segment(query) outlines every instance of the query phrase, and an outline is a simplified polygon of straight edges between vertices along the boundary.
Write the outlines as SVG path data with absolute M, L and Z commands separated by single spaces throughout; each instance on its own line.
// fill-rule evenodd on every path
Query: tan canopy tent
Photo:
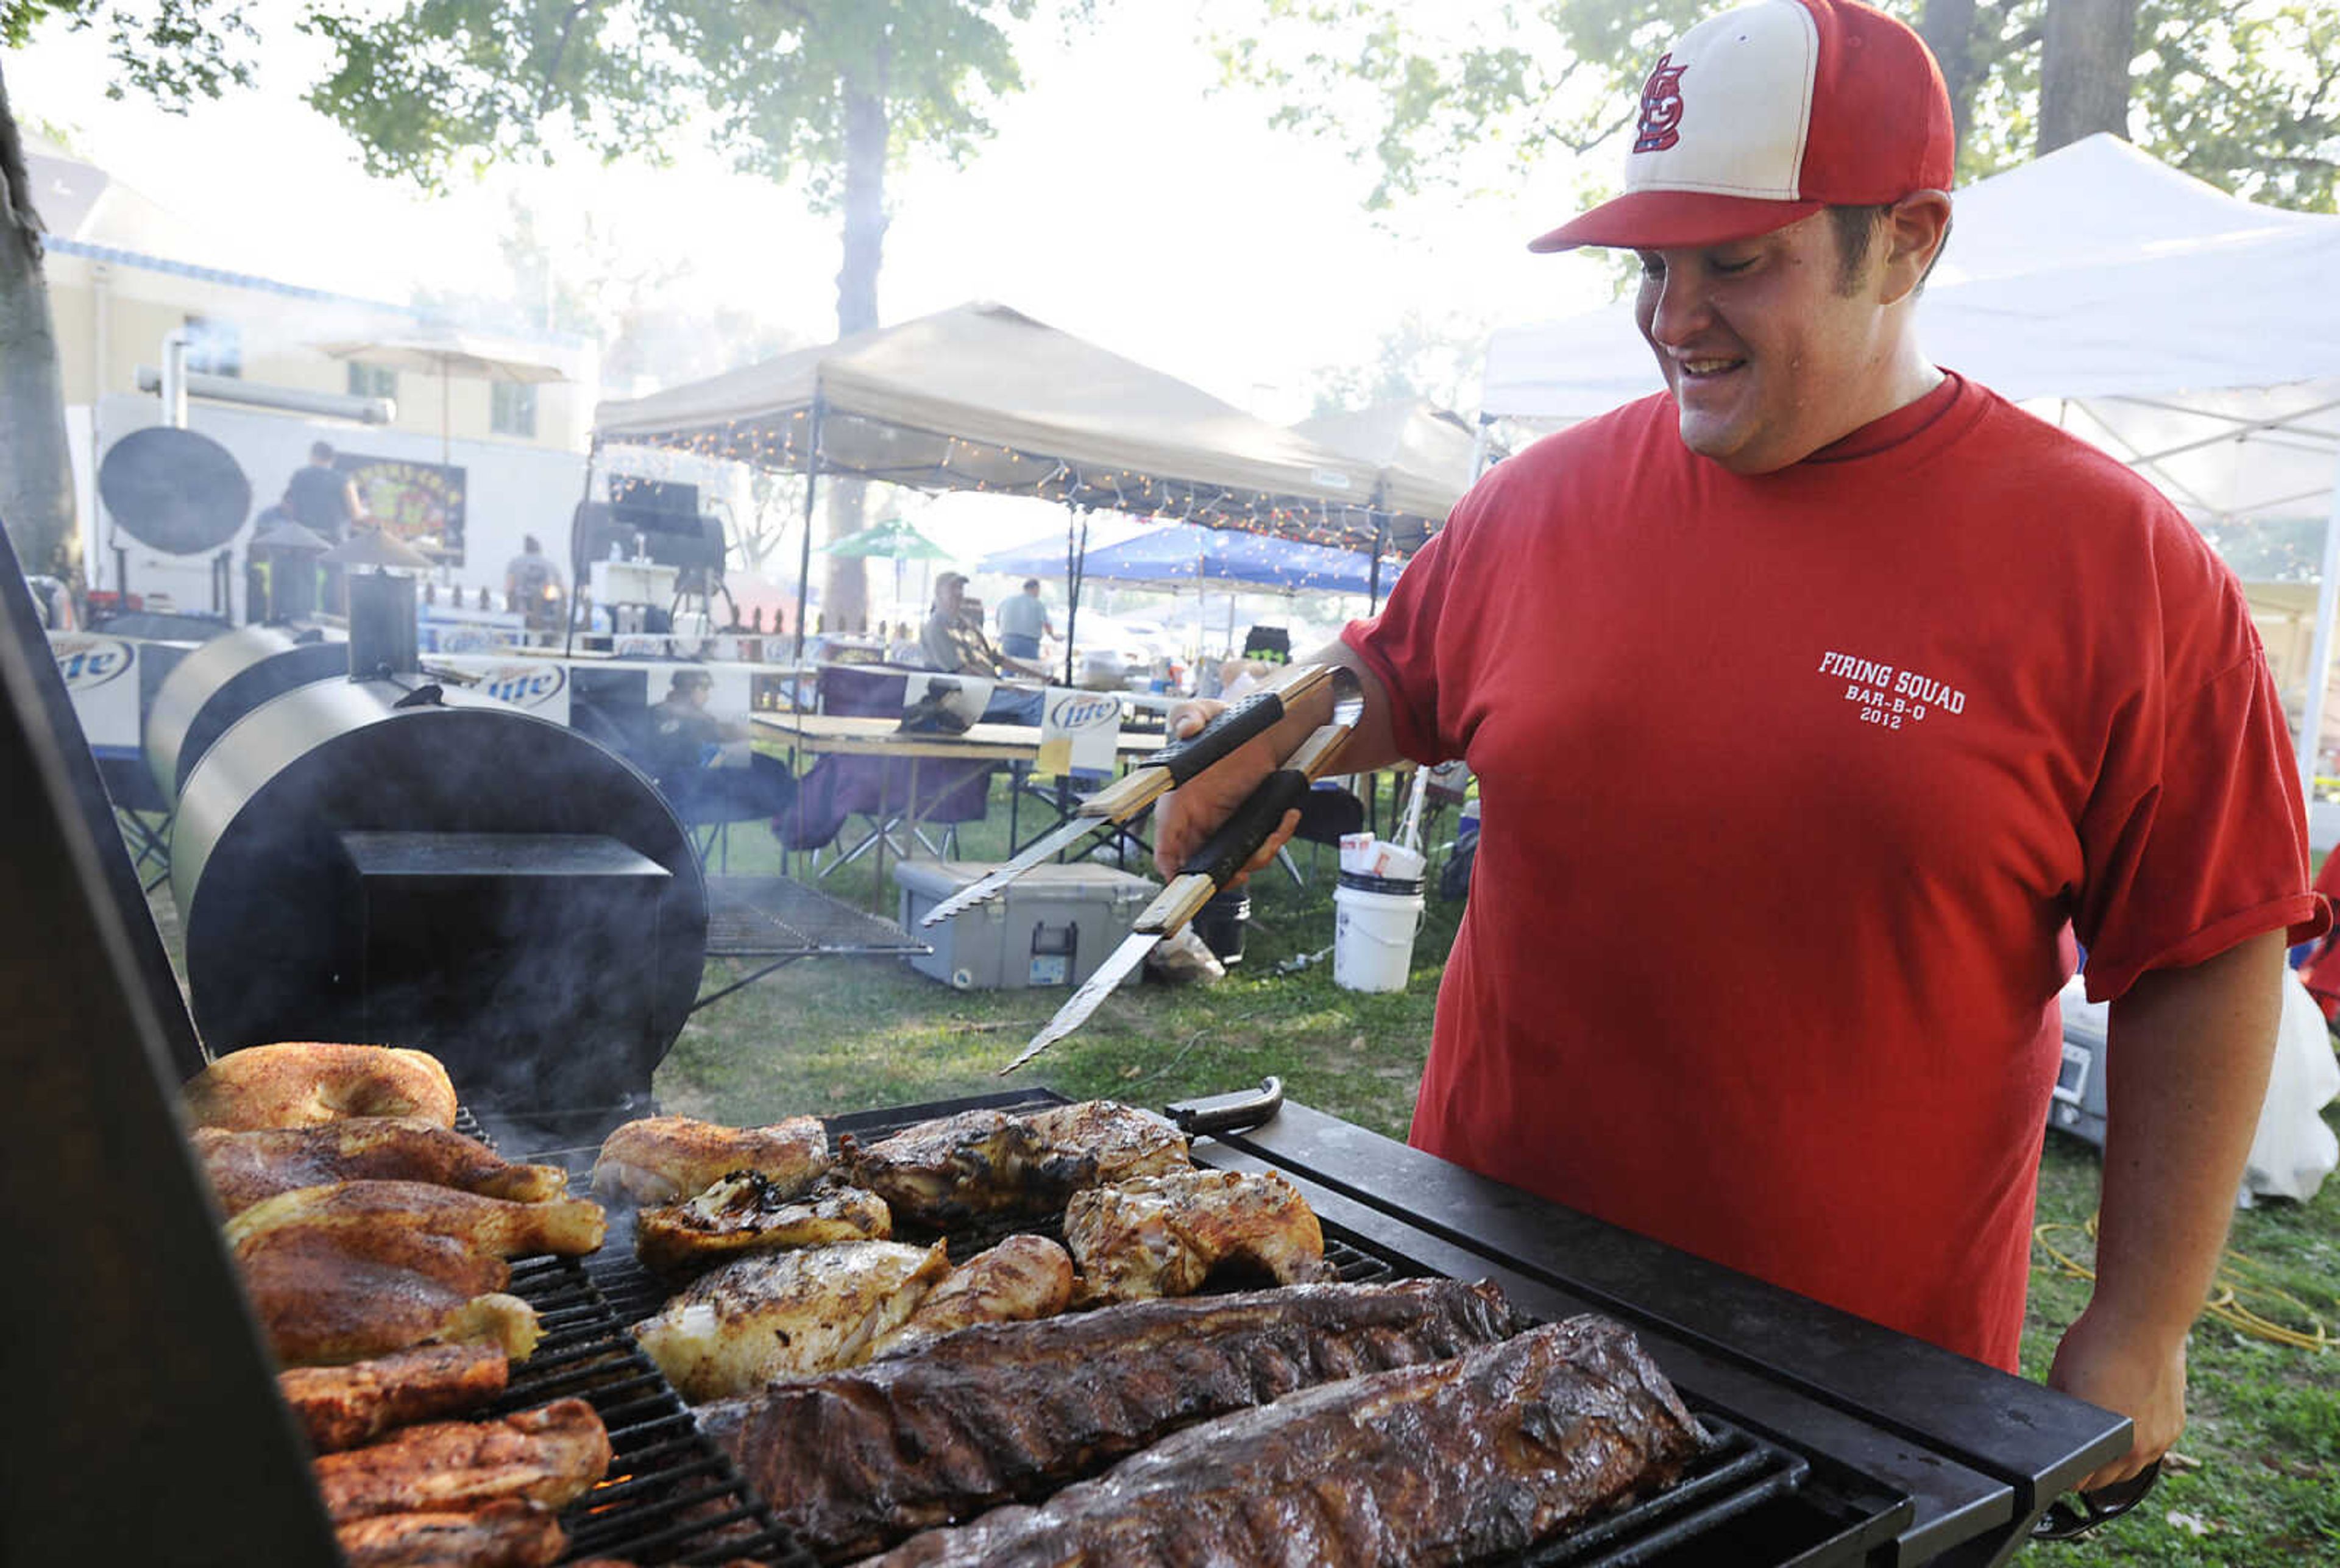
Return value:
M 651 395 L 600 405 L 594 441 L 656 445 L 817 476 L 836 473 L 932 489 L 965 489 L 1062 501 L 1079 513 L 1098 507 L 1353 549 L 1416 549 L 1445 511 L 1393 510 L 1378 490 L 1376 466 L 1247 414 L 1202 391 L 996 303 L 974 303 Z M 1082 526 L 1076 521 L 1067 561 L 1077 596 Z
M 1377 494 L 1395 512 L 1443 518 L 1471 486 L 1483 463 L 1479 433 L 1461 414 L 1419 400 L 1383 402 L 1361 410 L 1320 416 L 1292 426 L 1303 437 L 1374 465 Z M 1382 589 L 1377 561 L 1369 597 L 1377 607 Z M 1508 455 L 1497 449 L 1492 458 Z

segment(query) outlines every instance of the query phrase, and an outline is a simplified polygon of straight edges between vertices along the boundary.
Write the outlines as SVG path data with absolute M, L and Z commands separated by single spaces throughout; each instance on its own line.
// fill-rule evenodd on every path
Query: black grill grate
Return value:
M 573 1395 L 591 1404 L 609 1431 L 614 1456 L 607 1480 L 564 1512 L 561 1522 L 570 1540 L 565 1563 L 610 1556 L 643 1563 L 714 1564 L 749 1556 L 781 1568 L 816 1568 L 816 1561 L 791 1533 L 775 1523 L 726 1455 L 700 1434 L 688 1407 L 627 1330 L 649 1311 L 632 1311 L 603 1292 L 598 1275 L 642 1275 L 629 1254 L 623 1256 L 606 1249 L 590 1259 L 540 1258 L 514 1264 L 511 1291 L 536 1308 L 544 1335 L 529 1361 L 515 1366 L 508 1389 L 490 1413 L 501 1415 Z M 458 1113 L 456 1129 L 490 1142 L 467 1108 Z M 530 1157 L 590 1170 L 590 1150 L 580 1167 L 574 1155 Z
M 812 1568 L 819 1562 L 790 1532 L 774 1523 L 725 1455 L 699 1435 L 684 1404 L 636 1345 L 625 1327 L 659 1311 L 674 1287 L 649 1274 L 632 1255 L 630 1213 L 620 1213 L 603 1249 L 590 1258 L 516 1267 L 513 1289 L 544 1311 L 550 1303 L 546 1341 L 504 1402 L 513 1409 L 575 1392 L 596 1403 L 620 1451 L 612 1475 L 629 1474 L 628 1460 L 652 1467 L 581 1499 L 564 1520 L 573 1535 L 570 1561 L 612 1554 L 647 1563 L 720 1563 L 743 1555 Z M 1803 1486 L 1810 1469 L 1802 1456 L 1691 1403 L 1710 1444 L 1672 1485 L 1519 1554 L 1495 1560 L 1484 1568 L 1631 1568 L 1672 1556 L 1700 1537 Z M 1432 1273 L 1409 1259 L 1327 1223 L 1324 1259 L 1344 1283 L 1379 1283 Z M 831 1134 L 851 1129 L 866 1144 L 921 1121 L 986 1105 L 1011 1108 L 1060 1102 L 1046 1091 L 859 1114 L 830 1121 Z M 1062 1216 L 999 1219 L 938 1233 L 904 1226 L 899 1237 L 915 1243 L 944 1239 L 960 1261 L 1018 1231 L 1062 1240 Z M 584 1147 L 536 1152 L 528 1158 L 566 1167 L 580 1193 L 599 1149 Z M 1210 1164 L 1206 1146 L 1196 1163 Z

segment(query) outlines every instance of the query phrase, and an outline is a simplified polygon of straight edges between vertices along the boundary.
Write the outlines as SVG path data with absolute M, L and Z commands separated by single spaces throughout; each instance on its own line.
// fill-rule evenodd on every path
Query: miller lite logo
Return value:
M 560 665 L 549 664 L 511 664 L 500 666 L 489 672 L 481 680 L 481 689 L 489 696 L 520 708 L 540 707 L 560 692 L 565 681 L 565 671 Z
M 1670 52 L 1661 55 L 1641 88 L 1637 139 L 1632 149 L 1636 154 L 1668 150 L 1677 145 L 1683 108 L 1680 84 L 1686 66 L 1673 65 Z
M 1112 721 L 1117 725 L 1120 710 L 1119 700 L 1109 695 L 1081 693 L 1063 698 L 1057 701 L 1048 716 L 1051 726 L 1066 730 L 1085 729 Z
M 133 650 L 124 642 L 111 639 L 82 635 L 51 638 L 51 649 L 60 674 L 70 690 L 85 690 L 106 683 L 126 672 L 135 660 Z

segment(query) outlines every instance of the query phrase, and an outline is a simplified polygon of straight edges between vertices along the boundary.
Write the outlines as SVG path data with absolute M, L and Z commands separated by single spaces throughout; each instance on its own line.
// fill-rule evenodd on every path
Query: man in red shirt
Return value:
M 1926 359 L 1913 330 L 1918 293 L 1950 226 L 1953 130 L 1938 69 L 1909 28 L 1846 0 L 1759 0 L 1691 29 L 1657 61 L 1643 88 L 1625 194 L 1534 243 L 1633 248 L 1642 263 L 1637 315 L 1669 390 L 1551 438 L 1491 471 L 1412 564 L 1383 612 L 1317 656 L 1357 670 L 1369 703 L 1353 753 L 1363 766 L 1464 757 L 1482 782 L 1482 838 L 1471 904 L 1446 971 L 1412 1141 L 1444 1157 L 2009 1370 L 2018 1358 L 2039 1142 L 2057 1065 L 2065 928 L 2087 947 L 2090 993 L 2113 1004 L 2097 1289 L 2059 1348 L 2050 1383 L 2136 1420 L 2133 1450 L 2084 1483 L 2102 1488 L 2157 1459 L 2183 1426 L 2185 1337 L 2213 1275 L 2267 1077 L 2285 946 L 2325 928 L 2305 876 L 2305 823 L 2280 708 L 2236 584 L 2188 524 L 2132 472 Z M 1320 701 L 1162 804 L 1156 857 L 1171 870 L 1325 711 Z M 1701 955 L 1694 984 L 1671 956 Z

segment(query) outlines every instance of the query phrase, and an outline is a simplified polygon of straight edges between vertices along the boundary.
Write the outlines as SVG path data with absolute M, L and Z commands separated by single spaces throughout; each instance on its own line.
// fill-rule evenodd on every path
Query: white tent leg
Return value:
M 2298 744 L 2298 754 L 2303 789 L 2312 812 L 2314 784 L 2318 760 L 2326 690 L 2330 678 L 2335 606 L 2340 604 L 2340 466 L 2335 466 L 2334 491 L 2326 519 L 2316 615 L 2309 660 L 2308 683 Z

